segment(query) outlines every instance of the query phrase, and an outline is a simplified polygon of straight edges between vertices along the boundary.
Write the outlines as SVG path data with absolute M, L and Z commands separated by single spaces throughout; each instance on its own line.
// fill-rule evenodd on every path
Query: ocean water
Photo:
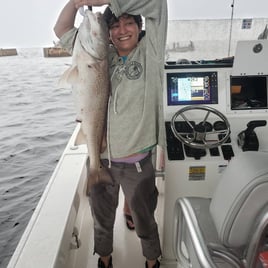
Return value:
M 57 88 L 57 82 L 62 73 L 66 70 L 71 62 L 71 57 L 61 58 L 44 58 L 42 48 L 33 48 L 29 49 L 18 49 L 18 56 L 0 57 L 0 268 L 6 267 L 29 220 L 67 143 L 75 126 L 75 119 L 73 102 L 70 89 L 61 89 Z

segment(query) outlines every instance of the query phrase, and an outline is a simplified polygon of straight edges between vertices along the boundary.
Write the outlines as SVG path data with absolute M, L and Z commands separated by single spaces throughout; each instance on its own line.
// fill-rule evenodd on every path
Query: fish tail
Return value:
M 99 169 L 89 169 L 87 183 L 87 195 L 89 195 L 93 186 L 99 184 L 108 184 L 112 185 L 113 183 L 112 177 L 111 176 L 105 167 L 101 166 L 100 165 Z

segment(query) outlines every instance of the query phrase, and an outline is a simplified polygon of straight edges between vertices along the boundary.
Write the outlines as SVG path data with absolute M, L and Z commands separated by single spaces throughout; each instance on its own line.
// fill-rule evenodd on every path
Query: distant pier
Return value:
M 65 49 L 60 47 L 45 47 L 47 48 L 43 48 L 43 51 L 44 57 L 67 57 L 71 56 L 69 52 Z
M 14 48 L 4 49 L 0 48 L 0 57 L 5 56 L 14 56 L 18 55 L 17 50 L 18 49 Z

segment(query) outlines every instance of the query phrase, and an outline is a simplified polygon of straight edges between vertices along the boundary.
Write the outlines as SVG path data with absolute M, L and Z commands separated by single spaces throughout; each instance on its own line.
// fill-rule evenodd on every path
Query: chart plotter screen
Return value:
M 167 73 L 167 83 L 168 105 L 181 105 L 204 104 L 218 104 L 218 89 L 217 72 L 188 72 L 186 73 Z

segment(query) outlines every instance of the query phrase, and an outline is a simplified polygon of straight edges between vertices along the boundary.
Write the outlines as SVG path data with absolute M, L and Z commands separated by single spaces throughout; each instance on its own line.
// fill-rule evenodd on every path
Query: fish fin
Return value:
M 69 87 L 77 82 L 78 78 L 78 69 L 77 65 L 73 66 L 72 66 L 65 71 L 61 77 L 58 82 L 58 87 L 60 88 L 64 88 Z
M 97 185 L 101 185 L 108 184 L 112 185 L 114 184 L 111 176 L 108 172 L 106 168 L 101 166 L 98 170 L 94 170 L 90 169 L 87 181 L 87 192 L 86 190 L 87 195 L 89 195 L 93 186 Z

